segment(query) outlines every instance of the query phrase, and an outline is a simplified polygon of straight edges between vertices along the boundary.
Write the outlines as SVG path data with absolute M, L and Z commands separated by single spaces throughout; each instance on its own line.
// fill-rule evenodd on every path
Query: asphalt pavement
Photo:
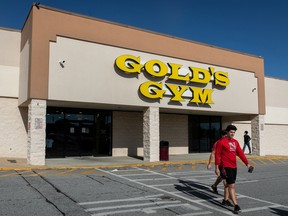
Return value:
M 221 205 L 223 197 L 223 184 L 219 184 L 217 194 L 210 189 L 216 178 L 213 169 L 209 170 L 206 169 L 207 158 L 202 155 L 204 160 L 193 160 L 171 160 L 154 163 L 138 162 L 124 165 L 126 161 L 118 158 L 123 164 L 113 164 L 103 165 L 103 160 L 98 167 L 93 162 L 90 167 L 91 159 L 86 163 L 87 169 L 80 166 L 72 167 L 73 163 L 66 165 L 66 169 L 61 168 L 57 161 L 54 168 L 48 165 L 44 168 L 30 167 L 30 170 L 10 170 L 0 170 L 0 215 L 6 216 L 15 215 L 19 216 L 36 215 L 46 216 L 55 215 L 77 216 L 96 215 L 141 216 L 150 215 L 172 216 L 176 215 L 183 216 L 210 215 L 220 216 L 227 215 L 234 215 L 233 208 Z M 250 163 L 255 165 L 254 173 L 248 173 L 244 164 L 239 161 L 238 165 L 237 186 L 237 194 L 238 202 L 242 209 L 241 215 L 249 216 L 262 215 L 260 216 L 288 215 L 288 188 L 284 186 L 288 180 L 287 170 L 288 158 L 276 156 L 264 157 L 249 156 Z M 17 164 L 17 161 L 8 162 Z

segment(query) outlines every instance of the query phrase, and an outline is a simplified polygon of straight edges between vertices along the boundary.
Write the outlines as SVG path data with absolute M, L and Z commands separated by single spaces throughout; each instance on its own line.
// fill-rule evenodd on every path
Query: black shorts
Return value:
M 236 182 L 237 172 L 237 168 L 221 168 L 220 173 L 220 177 L 221 175 L 222 179 L 225 179 L 228 185 L 229 184 L 234 184 Z

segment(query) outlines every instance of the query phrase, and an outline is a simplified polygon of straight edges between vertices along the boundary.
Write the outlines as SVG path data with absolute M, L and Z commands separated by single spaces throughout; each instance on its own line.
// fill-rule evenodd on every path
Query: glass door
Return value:
M 78 156 L 111 156 L 112 152 L 112 143 L 111 139 L 112 133 L 112 115 L 110 111 L 88 110 L 84 109 L 56 108 L 48 107 L 47 110 L 46 123 L 47 121 L 46 130 L 46 157 L 49 158 L 57 157 Z
M 197 152 L 201 153 L 202 152 L 211 152 L 212 147 L 215 142 L 221 137 L 220 132 L 221 134 L 221 117 L 215 116 L 198 116 L 190 115 L 189 118 L 188 122 L 189 146 L 189 153 Z

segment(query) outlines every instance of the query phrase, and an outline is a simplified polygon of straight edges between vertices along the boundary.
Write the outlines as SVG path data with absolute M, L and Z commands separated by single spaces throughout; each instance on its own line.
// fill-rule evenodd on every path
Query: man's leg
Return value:
M 229 187 L 229 194 L 232 201 L 234 205 L 234 213 L 237 214 L 242 211 L 241 210 L 241 209 L 238 204 L 237 201 L 235 189 L 235 184 L 229 184 L 228 189 Z
M 242 149 L 245 154 L 245 152 L 246 144 L 244 143 L 243 149 Z
M 250 143 L 247 144 L 249 150 L 249 154 L 251 154 L 251 150 Z
M 237 201 L 235 189 L 235 184 L 226 184 L 228 185 L 228 189 L 230 197 L 230 198 L 235 206 L 236 205 L 238 204 Z
M 216 186 L 217 187 L 220 182 L 221 184 L 222 178 L 221 176 L 218 176 L 214 184 L 214 186 Z
M 233 207 L 233 206 L 229 200 L 229 186 L 224 178 L 223 182 L 224 186 L 224 198 L 222 202 L 222 205 L 229 207 Z
M 226 202 L 229 198 L 229 186 L 226 181 L 226 180 L 223 181 L 224 185 L 224 199 Z
M 214 192 L 217 193 L 218 193 L 217 187 L 220 182 L 222 181 L 222 177 L 220 176 L 218 176 L 215 182 L 211 187 Z

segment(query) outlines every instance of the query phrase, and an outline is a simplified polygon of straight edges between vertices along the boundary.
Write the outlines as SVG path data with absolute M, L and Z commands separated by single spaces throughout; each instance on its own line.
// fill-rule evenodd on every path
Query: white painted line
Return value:
M 205 215 L 212 214 L 212 212 L 206 211 L 202 212 L 194 213 L 183 214 L 178 216 L 192 216 Z
M 246 197 L 245 198 L 251 199 L 257 201 L 265 203 L 272 205 L 276 205 L 283 208 L 288 208 L 288 206 L 286 206 L 275 203 L 268 201 L 263 200 L 256 198 L 255 198 L 248 196 L 242 195 Z
M 173 178 L 154 178 L 152 179 L 134 179 L 137 181 L 155 181 L 168 180 L 174 180 L 175 182 L 175 179 Z
M 273 205 L 260 207 L 251 208 L 242 210 L 242 212 L 249 212 L 263 210 L 271 208 L 275 208 L 284 207 L 280 205 L 275 204 L 277 205 Z
M 228 212 L 224 210 L 220 209 L 216 209 L 216 208 L 209 205 L 203 204 L 205 203 L 200 203 L 196 202 L 192 199 L 187 197 L 176 194 L 173 194 L 173 193 L 163 189 L 159 189 L 159 188 L 144 184 L 145 183 L 135 181 L 135 180 L 124 177 L 120 175 L 120 176 L 116 174 L 100 169 L 96 169 L 98 170 L 111 175 L 118 176 L 116 177 L 122 178 L 129 181 L 139 184 L 143 186 L 145 186 L 154 190 L 159 191 L 163 193 L 169 194 L 182 199 L 188 201 L 192 203 L 197 203 L 199 205 L 215 211 L 220 212 L 227 215 L 231 215 L 230 212 Z M 137 168 L 140 170 L 147 171 L 145 172 L 150 172 L 154 173 L 152 171 L 148 171 L 143 169 Z M 166 175 L 162 174 L 160 175 L 164 176 L 169 177 Z M 175 179 L 177 179 L 176 177 Z
M 240 194 L 237 193 L 237 197 L 242 198 L 248 198 L 261 202 L 267 203 L 273 205 L 279 205 L 283 208 L 288 208 L 288 206 L 280 205 L 281 204 L 274 203 L 267 201 L 255 198 Z M 205 190 L 203 190 L 196 187 L 194 187 L 190 185 L 189 186 L 190 188 L 198 191 L 205 192 L 207 191 Z M 202 186 L 210 189 L 210 186 L 206 185 L 201 182 L 200 184 L 198 181 L 197 185 L 198 184 Z M 245 181 L 245 183 L 247 183 L 251 181 L 252 182 L 257 182 L 260 180 L 252 180 L 248 181 Z M 145 171 L 145 170 L 144 170 L 140 168 L 136 167 L 137 169 Z M 176 185 L 180 185 L 183 183 L 176 183 L 178 184 L 174 184 Z M 152 171 L 146 170 L 148 172 L 154 172 Z M 238 178 L 241 179 L 247 179 L 245 178 Z M 160 174 L 164 176 L 166 175 L 164 174 Z M 175 177 L 173 178 L 177 179 L 179 178 Z M 202 172 L 206 172 L 208 171 L 204 171 Z M 176 172 L 174 173 L 178 173 L 180 172 Z M 237 182 L 237 184 L 239 183 L 241 182 Z M 165 186 L 169 186 L 168 184 Z M 170 193 L 173 194 L 173 192 Z M 197 203 L 197 202 L 198 201 L 194 202 Z M 180 173 L 182 173 L 181 171 Z
M 247 181 L 240 181 L 238 182 L 237 180 L 236 184 L 240 184 L 251 183 L 259 182 L 259 180 L 249 180 Z
M 196 200 L 191 199 L 187 197 L 176 194 L 177 193 L 170 192 L 166 190 L 158 188 L 152 185 L 147 185 L 141 182 L 138 182 L 132 179 L 126 178 L 109 172 L 101 169 L 97 169 L 99 170 L 106 173 L 122 178 L 135 183 L 139 184 L 158 191 L 164 193 L 173 195 L 182 199 L 202 206 L 215 211 L 220 212 L 226 215 L 235 215 L 233 214 L 235 213 L 220 209 L 218 209 L 216 208 L 207 204 L 204 204 L 207 202 L 200 202 Z M 267 201 L 251 197 L 243 195 L 237 193 L 237 197 L 240 196 L 241 196 L 252 199 L 257 201 L 271 204 L 271 205 L 280 207 L 284 208 L 288 208 L 288 206 L 281 205 Z M 156 174 L 168 177 L 170 176 L 163 174 L 154 172 L 149 170 L 145 170 L 138 167 L 136 167 L 136 168 L 145 172 L 155 173 Z M 207 191 L 199 189 L 200 188 L 190 186 L 191 189 L 194 189 L 198 191 L 202 191 L 207 192 Z M 189 172 L 173 172 L 175 173 L 170 173 L 170 175 L 176 174 L 177 175 L 181 173 L 185 174 Z M 200 184 L 201 185 L 206 187 L 209 188 L 209 186 Z M 204 173 L 208 171 L 203 171 L 203 173 Z M 175 179 L 179 179 L 177 178 L 175 177 Z M 197 172 L 202 172 L 200 171 L 199 171 Z M 191 172 L 190 173 L 194 173 L 192 172 Z
M 192 174 L 207 173 L 205 174 L 209 173 L 210 174 L 214 172 L 210 171 L 182 171 L 180 172 L 175 172 L 167 173 L 167 175 L 173 175 L 171 176 L 178 175 L 183 175 Z
M 107 200 L 96 201 L 86 202 L 77 203 L 80 205 L 89 205 L 98 204 L 109 203 L 118 202 L 122 202 L 141 200 L 146 200 L 161 199 L 156 197 L 159 197 L 165 195 L 163 194 L 158 194 L 156 195 L 152 195 L 140 197 L 129 198 L 125 199 L 121 199 Z
M 189 207 L 192 205 L 188 204 L 177 204 L 173 205 L 166 205 L 155 207 L 145 208 L 131 209 L 115 211 L 105 212 L 98 213 L 91 215 L 94 216 L 103 216 L 117 214 L 122 213 L 135 212 L 140 211 L 144 212 L 148 214 L 151 213 L 155 213 L 156 211 L 154 210 L 159 209 L 170 208 L 174 207 L 183 206 Z
M 205 199 L 199 199 L 198 202 L 203 202 L 216 200 L 217 201 L 222 201 L 223 199 L 222 195 L 221 197 L 208 199 L 203 200 Z M 237 194 L 237 199 L 244 198 L 246 198 L 246 196 L 240 195 L 238 196 Z
M 213 175 L 197 175 L 199 176 L 190 175 L 187 177 L 181 177 L 178 179 L 186 179 L 191 177 L 192 178 L 202 178 L 206 177 L 204 178 L 213 177 L 216 179 L 217 177 L 215 174 Z
M 135 169 L 113 169 L 115 170 L 111 170 L 111 172 L 139 172 L 139 170 Z
M 184 184 L 178 182 L 176 183 L 172 183 L 162 184 L 148 185 L 154 187 L 158 187 L 173 186 L 183 186 Z
M 152 173 L 139 173 L 141 174 L 137 173 L 139 174 L 131 174 L 117 175 L 120 176 L 128 177 L 131 176 L 140 176 L 153 175 L 158 175 L 160 174 Z
M 99 207 L 85 209 L 85 211 L 91 212 L 94 211 L 108 210 L 113 209 L 128 208 L 133 207 L 144 206 L 157 205 L 166 204 L 181 203 L 181 201 L 157 201 L 159 202 L 142 203 L 137 204 L 121 205 L 115 206 Z
M 186 179 L 184 180 L 196 182 L 201 181 L 203 183 L 210 184 L 215 182 L 215 179 L 211 180 L 209 179 L 205 180 L 193 179 Z M 258 180 L 246 180 L 248 181 L 242 180 L 238 181 L 238 180 L 237 178 L 236 184 L 240 184 L 251 183 L 255 183 L 260 181 Z M 223 184 L 220 184 L 216 187 L 223 187 Z

